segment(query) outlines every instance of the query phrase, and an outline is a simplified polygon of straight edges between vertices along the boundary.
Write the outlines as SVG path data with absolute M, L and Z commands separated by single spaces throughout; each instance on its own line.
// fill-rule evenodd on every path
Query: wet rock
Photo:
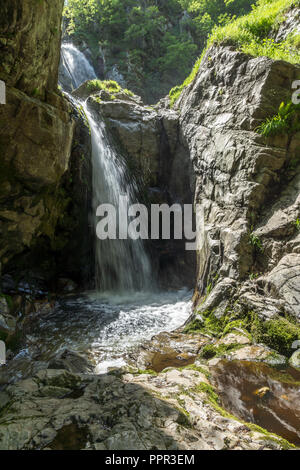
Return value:
M 243 361 L 241 360 L 250 361 L 256 361 L 254 360 L 262 361 L 266 360 L 270 354 L 270 351 L 265 347 L 261 345 L 251 345 L 237 350 L 231 353 L 230 354 L 229 356 L 231 360 L 236 360 Z
M 280 24 L 278 30 L 276 31 L 275 40 L 276 42 L 280 42 L 285 40 L 289 34 L 293 33 L 298 34 L 300 33 L 300 9 L 297 7 L 293 7 L 285 13 L 284 17 L 284 21 Z
M 130 358 L 134 361 L 139 369 L 151 369 L 157 372 L 159 372 L 169 367 L 182 367 L 194 363 L 198 353 L 203 346 L 209 342 L 209 338 L 201 334 L 189 335 L 177 332 L 173 333 L 162 333 L 154 337 L 151 342 L 146 343 L 137 353 Z
M 243 419 L 266 427 L 269 432 L 276 432 L 281 436 L 299 446 L 300 442 L 299 423 L 299 415 L 297 411 L 300 407 L 300 403 L 298 391 L 299 385 L 298 381 L 300 377 L 299 372 L 289 367 L 275 368 L 259 362 L 243 361 L 221 361 L 212 371 L 213 381 L 219 391 L 222 402 L 226 409 Z M 275 439 L 266 433 L 265 438 L 268 443 L 272 440 L 279 443 L 279 438 Z
M 233 279 L 225 278 L 218 283 L 213 289 L 212 291 L 201 305 L 199 311 L 206 312 L 204 311 L 214 310 L 216 316 L 219 317 L 223 315 L 227 306 L 228 306 L 228 302 L 226 302 L 226 297 L 228 300 L 232 297 L 236 283 Z
M 0 333 L 3 332 L 6 334 L 13 333 L 15 330 L 17 321 L 15 317 L 10 314 L 10 311 L 6 298 L 0 296 Z
M 180 368 L 170 367 L 160 373 L 156 373 L 129 368 L 125 368 L 102 375 L 76 373 L 65 370 L 41 369 L 31 376 L 7 387 L 4 395 L 0 395 L 0 403 L 9 404 L 0 415 L 0 449 L 87 449 L 110 450 L 190 450 L 261 449 L 282 448 L 283 444 L 278 437 L 278 443 L 264 441 L 262 433 L 258 432 L 254 435 L 247 425 L 226 414 L 220 407 L 217 396 L 217 391 L 210 381 L 212 369 L 196 358 L 194 365 Z M 202 335 L 185 335 L 179 332 L 169 334 L 163 333 L 144 346 L 152 353 L 157 353 L 160 347 L 171 350 L 181 355 L 197 353 L 203 341 Z M 66 351 L 64 360 L 70 359 L 71 351 Z
M 298 158 L 298 151 L 294 146 L 288 147 L 287 135 L 266 142 L 255 131 L 257 125 L 265 119 L 277 113 L 280 102 L 290 100 L 284 81 L 290 84 L 300 76 L 300 67 L 260 57 L 254 59 L 229 47 L 212 47 L 204 58 L 196 78 L 183 92 L 174 108 L 180 114 L 179 125 L 188 147 L 196 178 L 195 201 L 198 205 L 198 282 L 197 289 L 199 301 L 203 301 L 207 286 L 217 285 L 205 301 L 222 314 L 228 306 L 221 295 L 222 288 L 218 284 L 228 278 L 233 279 L 242 284 L 254 269 L 259 273 L 279 262 L 286 249 L 285 241 L 294 233 L 292 221 L 297 219 L 299 186 L 297 180 L 280 186 L 280 179 L 285 162 Z M 263 311 L 264 293 L 260 296 L 246 296 L 245 303 L 250 309 Z M 257 254 L 249 239 L 251 230 L 261 239 L 265 249 L 264 253 Z M 259 212 L 264 204 L 277 201 L 282 196 L 279 208 L 265 211 L 266 221 Z M 271 306 L 273 295 L 270 295 L 270 313 L 266 316 L 271 316 L 278 312 L 277 306 Z M 275 300 L 287 303 L 287 297 L 279 295 Z M 276 194 L 272 190 L 277 184 L 280 192 Z M 266 238 L 277 241 L 269 243 Z M 277 91 L 274 96 L 270 89 Z M 268 266 L 270 260 L 275 264 Z
M 5 294 L 15 293 L 16 291 L 16 283 L 12 276 L 7 274 L 6 274 L 1 277 L 1 291 Z

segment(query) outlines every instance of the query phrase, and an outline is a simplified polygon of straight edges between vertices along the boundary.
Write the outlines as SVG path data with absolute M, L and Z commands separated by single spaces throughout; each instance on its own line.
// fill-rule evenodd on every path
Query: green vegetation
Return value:
M 148 375 L 157 376 L 158 374 L 154 370 L 150 369 L 139 369 L 138 371 L 134 372 L 134 374 L 139 375 L 144 375 L 144 374 Z
M 249 242 L 255 250 L 257 252 L 263 253 L 263 245 L 259 237 L 252 232 L 249 235 Z
M 292 346 L 293 342 L 300 339 L 300 326 L 291 318 L 282 316 L 268 321 L 263 321 L 252 311 L 242 313 L 235 311 L 233 306 L 232 310 L 228 309 L 223 316 L 217 318 L 213 311 L 208 311 L 201 313 L 202 319 L 196 317 L 184 330 L 185 333 L 202 333 L 217 338 L 221 338 L 233 331 L 240 330 L 252 340 L 257 343 L 263 343 L 283 355 L 289 356 L 293 353 Z M 222 345 L 218 346 L 212 345 L 206 345 L 202 351 L 202 357 L 206 359 L 225 354 L 240 347 L 239 345 Z
M 209 47 L 215 44 L 219 44 L 224 41 L 229 42 L 242 52 L 255 56 L 266 56 L 275 59 L 285 60 L 292 63 L 300 63 L 300 34 L 290 34 L 284 42 L 277 43 L 268 36 L 272 30 L 276 30 L 284 19 L 284 13 L 293 6 L 300 4 L 299 0 L 258 0 L 256 5 L 252 5 L 252 11 L 248 14 L 236 19 L 233 18 L 224 25 L 215 26 L 209 36 L 206 47 L 201 56 L 195 64 L 191 73 L 181 86 L 177 86 L 170 91 L 170 95 L 171 105 L 174 105 L 184 88 L 190 84 L 196 76 L 203 58 Z
M 211 373 L 208 370 L 203 367 L 199 366 L 194 365 L 196 364 L 192 364 L 185 367 L 178 369 L 181 370 L 192 370 L 198 372 L 202 374 L 208 379 L 212 378 L 211 377 Z
M 253 0 L 148 0 L 144 1 L 124 0 L 68 0 L 68 4 L 63 12 L 67 22 L 67 32 L 73 40 L 79 44 L 88 44 L 96 64 L 105 57 L 105 63 L 108 70 L 117 63 L 118 69 L 125 79 L 129 87 L 149 102 L 154 102 L 169 91 L 172 86 L 184 80 L 196 59 L 201 53 L 206 44 L 208 36 L 216 25 L 225 25 L 238 15 L 242 15 L 250 11 Z
M 298 217 L 294 223 L 295 226 L 298 231 L 300 231 L 300 220 Z
M 218 346 L 211 344 L 204 346 L 201 351 L 200 356 L 205 359 L 211 359 L 215 357 L 220 357 L 228 355 L 229 353 L 239 349 L 245 345 L 233 344 L 229 344 L 227 345 L 223 344 Z
M 106 80 L 100 81 L 102 80 L 94 79 L 96 80 L 91 80 L 87 83 L 87 87 L 90 92 L 92 93 L 94 92 L 103 90 L 107 92 L 112 94 L 117 93 L 121 93 L 125 94 L 129 96 L 134 96 L 134 93 L 127 89 L 122 88 L 116 81 L 110 80 Z
M 235 318 L 235 313 L 229 312 L 219 318 L 215 317 L 214 311 L 206 311 L 201 313 L 202 319 L 198 318 L 194 319 L 191 323 L 187 325 L 184 331 L 187 334 L 195 332 L 200 332 L 207 335 L 220 338 L 225 335 L 237 328 L 247 331 L 248 322 L 244 319 Z
M 282 102 L 276 115 L 270 118 L 268 118 L 257 128 L 257 132 L 266 137 L 285 134 L 292 135 L 300 131 L 300 105 L 289 102 L 286 104 Z

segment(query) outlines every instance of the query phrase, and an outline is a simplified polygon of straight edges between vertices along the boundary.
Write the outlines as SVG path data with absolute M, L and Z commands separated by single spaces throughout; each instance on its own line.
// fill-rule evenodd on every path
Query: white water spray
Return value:
M 64 76 L 70 84 L 70 88 L 74 90 L 80 86 L 83 83 L 88 80 L 97 79 L 95 71 L 93 67 L 89 62 L 85 55 L 80 51 L 71 43 L 67 43 L 62 45 L 61 50 L 61 69 Z M 62 78 L 60 81 L 60 84 L 63 88 L 64 86 Z

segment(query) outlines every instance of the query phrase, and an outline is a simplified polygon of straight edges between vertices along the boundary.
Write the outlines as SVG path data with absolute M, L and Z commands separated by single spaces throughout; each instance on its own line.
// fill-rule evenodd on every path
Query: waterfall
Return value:
M 80 51 L 71 43 L 66 43 L 61 45 L 61 58 L 59 74 L 59 83 L 62 87 L 66 91 L 70 92 L 79 87 L 83 83 L 88 80 L 97 78 L 93 66 L 89 62 L 85 55 Z
M 150 262 L 144 248 L 142 240 L 119 239 L 113 240 L 97 240 L 95 253 L 96 259 L 96 286 L 103 291 L 118 290 L 116 291 L 139 290 L 150 287 L 151 273 Z M 101 204 L 112 204 L 116 209 L 118 215 L 119 205 L 119 196 L 126 196 L 129 206 L 137 202 L 137 188 L 128 172 L 124 161 L 110 143 L 103 122 L 96 122 L 86 103 L 83 104 L 90 125 L 92 141 L 93 187 L 93 212 L 95 217 L 97 207 Z M 127 226 L 128 221 L 127 214 L 120 222 Z
M 98 221 L 96 217 L 97 207 L 101 204 L 110 204 L 114 206 L 118 215 L 119 205 L 119 196 L 126 196 L 129 206 L 137 202 L 138 189 L 132 177 L 128 172 L 126 165 L 121 155 L 119 155 L 109 141 L 104 123 L 96 120 L 88 106 L 88 102 L 80 102 L 68 95 L 77 107 L 83 107 L 90 126 L 92 143 L 93 193 L 93 215 L 95 239 L 95 258 L 96 286 L 99 291 L 116 291 L 120 292 L 147 289 L 151 284 L 151 267 L 149 259 L 145 251 L 142 240 L 119 239 L 113 240 L 99 240 L 96 236 L 96 225 Z M 96 77 L 93 67 L 89 63 L 86 57 L 73 44 L 63 44 L 61 53 L 64 75 L 67 71 L 72 82 L 72 87 L 77 88 L 85 81 Z M 129 222 L 127 215 L 121 221 L 121 226 Z M 67 92 L 65 81 L 61 80 L 62 86 Z

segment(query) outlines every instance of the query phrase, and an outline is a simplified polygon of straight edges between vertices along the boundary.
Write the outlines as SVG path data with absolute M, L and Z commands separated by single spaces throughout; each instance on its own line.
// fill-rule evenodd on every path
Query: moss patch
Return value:
M 133 97 L 134 93 L 127 89 L 123 89 L 116 81 L 110 80 L 106 80 L 102 81 L 98 79 L 94 79 L 96 80 L 90 80 L 87 85 L 87 88 L 89 91 L 91 93 L 103 90 L 111 94 L 112 94 L 112 99 L 116 99 L 116 98 L 115 94 L 120 93 Z
M 293 342 L 300 339 L 300 327 L 294 319 L 282 316 L 268 321 L 261 320 L 256 313 L 251 311 L 242 313 L 234 311 L 234 305 L 232 309 L 228 309 L 222 317 L 217 318 L 213 311 L 201 312 L 201 318 L 197 317 L 185 328 L 184 332 L 189 334 L 194 333 L 200 333 L 209 335 L 216 338 L 220 338 L 225 336 L 236 329 L 242 329 L 244 334 L 247 335 L 250 340 L 264 344 L 272 349 L 285 356 L 291 355 L 293 351 L 292 346 Z M 208 345 L 202 349 L 202 357 L 207 359 L 212 357 L 221 356 L 233 350 L 241 347 L 241 345 L 222 345 L 218 346 Z
M 293 352 L 292 347 L 293 342 L 300 339 L 300 327 L 285 318 L 281 318 L 270 320 L 266 322 L 262 322 L 255 316 L 251 328 L 252 334 L 255 340 L 259 343 L 263 343 L 282 354 L 288 357 Z

